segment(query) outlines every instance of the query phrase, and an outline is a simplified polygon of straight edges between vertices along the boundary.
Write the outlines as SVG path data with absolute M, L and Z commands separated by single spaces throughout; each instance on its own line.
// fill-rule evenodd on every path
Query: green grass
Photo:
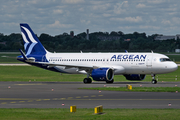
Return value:
M 180 109 L 103 109 L 103 113 L 105 113 L 100 115 L 95 115 L 93 109 L 78 109 L 78 105 L 77 107 L 77 112 L 73 113 L 71 113 L 70 114 L 69 109 L 21 109 L 23 108 L 17 109 L 0 109 L 0 119 L 3 120 L 121 120 L 119 119 L 124 120 L 179 120 L 180 118 Z
M 129 90 L 125 87 L 96 87 L 98 88 L 93 87 L 91 88 L 78 88 L 80 89 L 84 89 L 95 90 L 99 90 L 114 91 L 126 91 L 141 92 L 173 92 L 180 91 L 180 87 L 132 87 L 132 90 Z
M 180 63 L 180 55 L 167 55 L 171 60 L 177 63 Z
M 33 66 L 0 66 L 0 81 L 22 81 L 29 82 L 30 79 L 33 83 L 33 81 L 44 82 L 48 82 L 67 81 L 72 81 L 70 82 L 77 81 L 81 81 L 87 76 L 80 74 L 82 75 L 74 74 L 62 74 L 60 73 L 47 70 Z
M 0 81 L 22 81 L 29 82 L 29 80 L 33 81 L 44 82 L 54 82 L 63 81 L 67 81 L 71 82 L 78 81 L 82 82 L 86 75 L 80 74 L 63 74 L 55 72 L 54 72 L 40 68 L 33 66 L 0 66 Z M 175 82 L 180 81 L 180 74 L 179 76 L 180 70 L 180 67 L 174 72 L 166 74 L 160 74 L 155 77 L 158 79 L 158 82 L 167 81 Z M 128 82 L 123 75 L 115 75 L 114 80 L 116 81 L 114 82 L 119 82 L 124 81 Z M 147 75 L 145 79 L 145 80 L 139 82 L 147 81 L 151 82 L 152 79 L 150 75 Z
M 3 63 L 11 63 L 9 64 L 14 63 L 23 63 L 21 62 L 17 60 L 16 61 L 16 57 L 20 55 L 21 54 L 0 54 L 0 61 L 1 65 Z

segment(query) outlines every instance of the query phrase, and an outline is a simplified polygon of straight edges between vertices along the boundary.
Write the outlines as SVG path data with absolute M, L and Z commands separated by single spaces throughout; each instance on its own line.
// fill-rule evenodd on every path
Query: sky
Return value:
M 146 32 L 146 35 L 158 34 L 169 35 L 173 35 L 180 34 L 180 0 L 1 0 L 0 5 L 0 33 L 3 33 L 4 35 L 8 35 L 12 33 L 20 33 L 19 23 L 28 23 L 33 30 L 38 36 L 43 33 L 53 36 L 65 33 L 70 33 L 70 31 L 74 31 L 75 36 L 76 35 L 83 32 L 85 32 L 88 28 L 90 33 L 102 31 L 101 32 L 121 31 L 125 34 L 137 32 L 142 33 Z

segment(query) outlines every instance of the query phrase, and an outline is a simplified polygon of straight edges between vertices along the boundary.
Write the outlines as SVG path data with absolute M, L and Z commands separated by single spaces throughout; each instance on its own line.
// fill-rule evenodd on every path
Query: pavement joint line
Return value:
M 74 97 L 69 97 L 66 99 L 72 99 Z
M 90 96 L 83 96 L 85 98 Z
M 8 101 L 13 100 L 17 100 L 15 101 L 10 102 L 8 103 L 13 104 L 17 102 L 22 103 L 26 102 L 41 101 L 57 100 L 87 100 L 85 99 L 80 99 L 78 98 L 83 98 L 80 96 L 75 97 L 78 99 L 75 99 L 72 97 L 64 98 L 60 98 L 46 99 L 31 99 L 17 98 L 0 98 L 0 100 L 10 100 Z M 96 95 L 91 95 L 90 97 L 96 97 Z M 3 102 L 0 104 L 7 104 L 7 102 Z M 90 96 L 82 96 L 85 98 L 89 97 Z M 102 95 L 97 95 L 100 96 L 104 96 Z M 91 99 L 86 99 L 89 100 Z
M 53 98 L 53 100 L 58 100 L 58 98 Z
M 96 95 L 92 95 L 91 97 L 96 97 Z
M 55 98 L 57 100 L 83 100 L 87 101 L 92 100 L 99 100 L 104 101 L 102 100 L 116 101 L 114 100 L 122 101 L 126 100 L 131 101 L 154 101 L 152 100 L 156 101 L 155 100 L 163 101 L 161 100 L 166 101 L 180 101 L 180 99 L 73 99 L 59 98 L 61 99 Z M 48 100 L 52 100 L 50 99 L 36 99 L 36 101 Z M 13 102 L 9 102 L 10 104 L 14 104 L 18 102 L 16 101 L 11 101 Z M 3 102 L 1 103 L 0 104 L 8 104 L 7 102 Z M 18 101 L 20 103 L 27 102 L 25 101 Z M 33 102 L 33 100 L 28 100 L 30 101 L 26 101 L 29 102 Z
M 157 100 L 162 101 L 166 100 L 164 101 L 171 101 L 169 100 L 176 101 L 180 101 L 180 99 L 65 99 L 68 100 L 102 100 L 100 101 L 106 100 L 110 100 L 114 101 L 117 100 L 122 101 L 126 100 L 131 101 L 156 101 Z
M 60 100 L 66 100 L 66 98 L 59 98 L 61 99 L 57 99 Z
M 19 98 L 0 98 L 0 100 L 29 100 L 31 99 Z
M 2 102 L 4 103 L 0 103 L 3 104 L 7 104 L 7 102 Z
M 42 99 L 45 101 L 51 100 L 49 99 Z
M 15 100 L 14 102 L 10 102 L 11 104 L 16 103 Z

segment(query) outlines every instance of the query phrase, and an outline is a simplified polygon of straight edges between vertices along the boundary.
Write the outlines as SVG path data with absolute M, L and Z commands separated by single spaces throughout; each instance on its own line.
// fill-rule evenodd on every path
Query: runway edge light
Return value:
M 72 105 L 74 106 L 70 106 L 70 112 L 76 112 L 76 105 Z

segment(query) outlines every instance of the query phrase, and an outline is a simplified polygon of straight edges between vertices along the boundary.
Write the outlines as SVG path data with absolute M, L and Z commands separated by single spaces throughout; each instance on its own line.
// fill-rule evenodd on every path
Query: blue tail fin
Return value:
M 20 24 L 21 33 L 23 38 L 24 44 L 24 48 L 26 52 L 26 56 L 29 55 L 44 55 L 48 52 L 47 51 L 43 46 L 37 37 L 31 29 L 29 25 L 27 24 Z

